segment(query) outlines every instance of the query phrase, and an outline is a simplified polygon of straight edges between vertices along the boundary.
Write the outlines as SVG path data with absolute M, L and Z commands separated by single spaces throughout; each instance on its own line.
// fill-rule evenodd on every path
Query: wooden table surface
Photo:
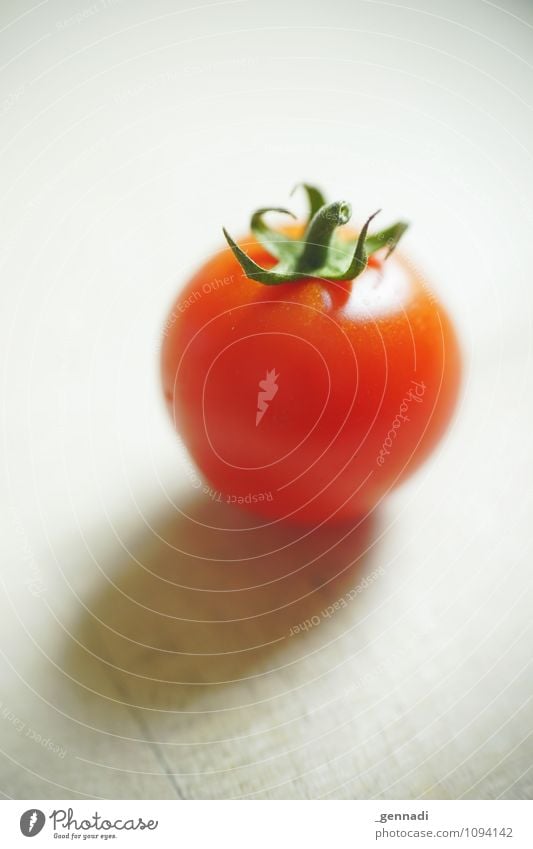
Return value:
M 503 10 L 480 0 L 412 9 L 373 1 L 312 7 L 304 27 L 295 5 L 221 2 L 208 7 L 162 2 L 105 5 L 90 14 L 81 6 L 51 1 L 21 17 L 21 4 L 5 3 L 1 35 L 9 62 L 3 72 L 1 110 L 8 126 L 2 164 L 4 246 L 0 315 L 2 354 L 2 584 L 0 618 L 0 789 L 7 798 L 47 798 L 531 798 L 533 792 L 531 674 L 533 407 L 531 400 L 532 69 L 523 58 L 533 42 L 532 11 L 517 1 Z M 340 530 L 260 529 L 253 518 L 201 494 L 162 406 L 157 369 L 160 327 L 179 283 L 218 241 L 221 223 L 241 230 L 253 205 L 284 204 L 292 184 L 303 177 L 353 199 L 359 219 L 378 205 L 416 222 L 405 246 L 424 264 L 459 325 L 465 360 L 463 394 L 453 426 L 431 461 L 364 523 Z

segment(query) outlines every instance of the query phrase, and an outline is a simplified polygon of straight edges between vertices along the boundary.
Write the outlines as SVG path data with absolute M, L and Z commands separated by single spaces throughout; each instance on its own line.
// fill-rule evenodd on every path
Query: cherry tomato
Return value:
M 254 511 L 265 519 L 311 524 L 355 519 L 368 513 L 427 458 L 449 423 L 458 395 L 461 366 L 457 339 L 451 321 L 417 269 L 397 251 L 387 256 L 407 225 L 399 224 L 373 237 L 340 227 L 349 215 L 348 204 L 326 205 L 318 191 L 306 186 L 311 206 L 310 222 L 273 232 L 264 223 L 262 209 L 253 217 L 254 233 L 237 244 L 228 236 L 230 246 L 213 255 L 196 272 L 179 295 L 166 322 L 162 350 L 162 376 L 165 397 L 172 419 L 213 497 Z M 307 250 L 311 271 L 301 260 Z

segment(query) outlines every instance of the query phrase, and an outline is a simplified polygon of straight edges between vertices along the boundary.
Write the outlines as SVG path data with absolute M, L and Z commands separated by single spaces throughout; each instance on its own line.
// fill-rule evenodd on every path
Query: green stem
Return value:
M 296 271 L 303 273 L 307 273 L 323 267 L 326 263 L 331 239 L 336 228 L 348 222 L 351 215 L 351 207 L 347 202 L 341 201 L 325 205 L 317 211 L 310 222 L 303 239 L 305 244 L 303 252 L 297 262 Z

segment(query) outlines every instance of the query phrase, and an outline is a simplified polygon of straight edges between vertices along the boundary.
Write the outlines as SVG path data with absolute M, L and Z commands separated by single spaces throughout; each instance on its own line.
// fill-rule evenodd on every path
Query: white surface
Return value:
M 0 315 L 3 373 L 2 538 L 0 790 L 18 798 L 135 797 L 531 798 L 531 763 L 531 440 L 532 168 L 533 14 L 528 2 L 310 2 L 148 3 L 110 1 L 99 3 L 2 3 L 0 110 L 5 126 L 2 148 L 2 276 Z M 295 543 L 289 530 L 268 537 L 246 532 L 246 518 L 198 503 L 160 397 L 157 367 L 160 328 L 179 284 L 219 241 L 222 222 L 238 233 L 256 205 L 284 204 L 294 183 L 304 178 L 353 201 L 357 222 L 378 206 L 389 221 L 402 214 L 415 222 L 405 244 L 426 268 L 459 324 L 466 361 L 464 393 L 454 427 L 433 460 L 386 504 L 358 569 L 347 569 L 358 546 L 324 535 Z M 378 568 L 383 573 L 352 602 L 304 635 L 290 637 L 290 628 L 339 598 Z M 242 531 L 222 533 L 203 527 L 227 523 Z M 343 578 L 321 587 L 325 577 L 346 570 Z

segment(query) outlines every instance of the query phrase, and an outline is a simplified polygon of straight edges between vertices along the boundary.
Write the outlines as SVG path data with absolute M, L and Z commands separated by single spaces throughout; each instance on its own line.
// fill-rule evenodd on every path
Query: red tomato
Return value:
M 460 358 L 456 336 L 448 315 L 432 294 L 417 269 L 396 253 L 383 261 L 383 250 L 372 256 L 356 280 L 330 280 L 314 275 L 270 286 L 246 276 L 230 247 L 214 255 L 197 271 L 176 300 L 166 324 L 162 352 L 162 373 L 165 397 L 177 430 L 213 492 L 222 493 L 222 500 L 249 508 L 266 519 L 308 523 L 354 519 L 371 511 L 387 493 L 420 466 L 442 436 L 456 404 L 460 378 Z M 243 240 L 249 257 L 264 268 L 272 269 L 276 259 L 252 236 Z M 287 238 L 304 238 L 302 226 L 284 229 Z M 340 231 L 347 242 L 356 238 L 354 232 Z

